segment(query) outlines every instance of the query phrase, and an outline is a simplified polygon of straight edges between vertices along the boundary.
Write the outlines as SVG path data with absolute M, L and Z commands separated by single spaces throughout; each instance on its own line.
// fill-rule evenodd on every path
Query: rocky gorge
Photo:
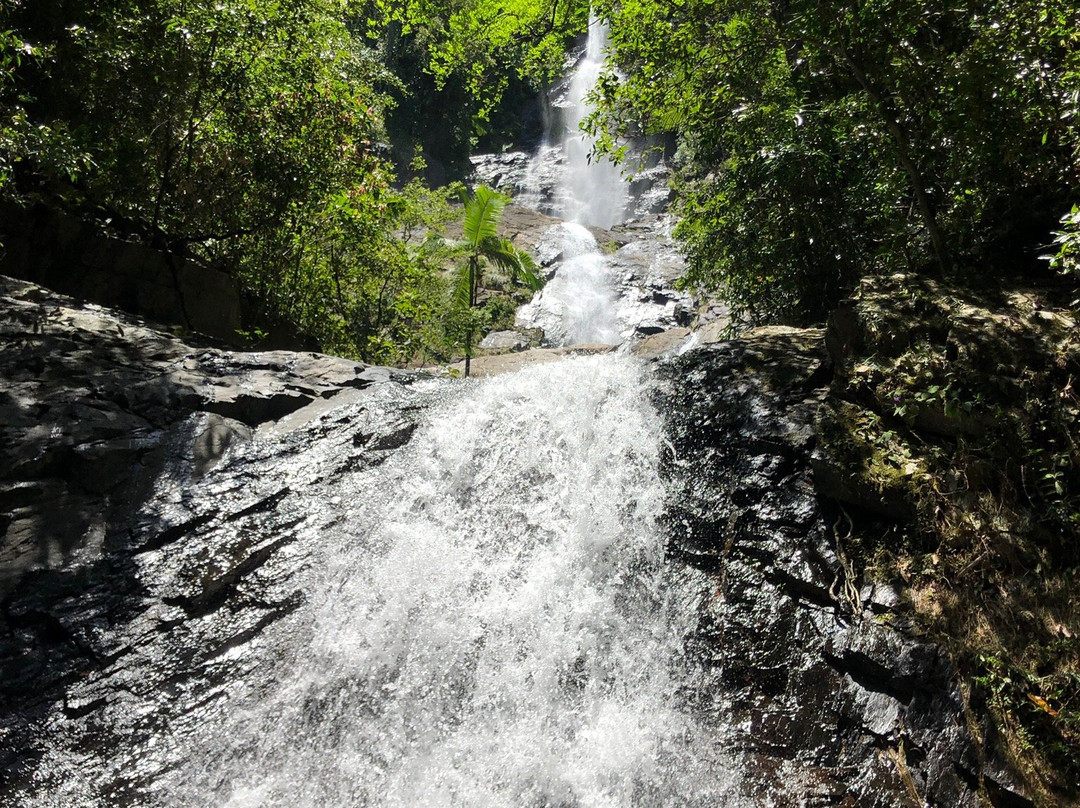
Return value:
M 189 345 L 131 317 L 66 298 L 23 282 L 3 281 L 3 469 L 3 798 L 6 804 L 170 805 L 169 784 L 190 753 L 184 742 L 228 711 L 230 703 L 265 689 L 280 638 L 311 631 L 309 576 L 325 559 L 317 539 L 342 521 L 346 508 L 310 504 L 340 502 L 349 477 L 377 467 L 417 438 L 448 382 L 312 354 L 229 352 Z M 673 694 L 683 711 L 714 721 L 740 776 L 727 786 L 727 804 L 948 805 L 1025 805 L 1031 797 L 1000 748 L 983 735 L 946 653 L 914 632 L 907 592 L 855 572 L 843 546 L 845 503 L 823 488 L 814 455 L 820 453 L 819 414 L 828 404 L 836 365 L 826 349 L 836 332 L 763 329 L 654 362 L 653 405 L 665 415 L 661 469 L 666 491 L 659 521 L 672 575 L 699 576 L 688 628 L 678 641 L 697 673 L 693 687 Z
M 238 351 L 24 281 L 0 276 L 0 804 L 100 808 L 423 806 L 541 807 L 1074 806 L 1080 789 L 1077 640 L 1074 456 L 1080 331 L 1060 288 L 1020 288 L 984 295 L 973 281 L 904 275 L 867 278 L 821 328 L 760 327 L 733 335 L 725 307 L 679 289 L 683 260 L 672 241 L 663 164 L 648 168 L 630 189 L 609 169 L 598 179 L 577 132 L 587 91 L 601 65 L 603 26 L 593 24 L 536 151 L 477 157 L 475 179 L 514 194 L 500 233 L 534 256 L 550 282 L 505 329 L 485 336 L 467 381 L 452 367 L 389 369 L 305 351 Z M 153 317 L 174 309 L 170 286 L 180 292 L 180 325 L 192 328 L 201 287 L 168 261 L 143 284 L 137 251 L 109 241 L 94 250 L 73 230 L 62 246 L 96 255 L 87 289 L 111 288 L 106 255 L 126 255 L 123 297 L 154 301 Z M 217 324 L 220 338 L 236 332 L 239 301 L 219 294 Z

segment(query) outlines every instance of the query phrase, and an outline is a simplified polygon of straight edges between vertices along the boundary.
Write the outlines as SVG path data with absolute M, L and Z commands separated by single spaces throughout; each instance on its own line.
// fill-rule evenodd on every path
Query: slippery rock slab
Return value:
M 470 375 L 479 378 L 513 372 L 530 365 L 557 361 L 568 356 L 607 353 L 615 350 L 616 346 L 610 345 L 590 345 L 586 344 L 563 348 L 537 348 L 510 354 L 475 357 L 471 360 Z M 463 361 L 448 366 L 448 370 L 463 375 L 465 366 Z
M 513 351 L 523 350 L 529 347 L 530 341 L 526 335 L 516 331 L 498 331 L 487 334 L 477 347 L 486 350 Z
M 632 353 L 644 359 L 655 359 L 676 353 L 685 344 L 691 333 L 688 328 L 672 328 L 659 333 L 650 335 L 634 344 L 631 349 Z
M 310 353 L 233 353 L 189 345 L 134 318 L 76 301 L 24 282 L 0 277 L 0 805 L 46 804 L 98 807 L 155 803 L 144 792 L 175 762 L 168 748 L 144 746 L 164 726 L 197 726 L 253 667 L 253 652 L 306 597 L 297 579 L 311 564 L 308 538 L 337 516 L 307 508 L 304 493 L 376 464 L 412 438 L 408 412 L 420 412 L 405 384 L 417 376 Z M 327 453 L 311 450 L 318 435 Z
M 0 276 L 0 497 L 0 597 L 10 592 L 24 573 L 35 568 L 56 568 L 94 537 L 94 526 L 110 518 L 111 509 L 124 510 L 142 495 L 135 481 L 161 465 L 165 452 L 181 432 L 190 444 L 179 451 L 193 457 L 197 474 L 206 473 L 233 444 L 249 439 L 253 428 L 279 423 L 277 432 L 309 422 L 318 413 L 298 414 L 313 404 L 333 399 L 344 391 L 358 391 L 393 381 L 411 380 L 411 375 L 319 354 L 283 352 L 238 353 L 190 346 L 138 319 L 59 295 L 34 285 Z
M 476 180 L 511 195 L 520 204 L 551 214 L 557 213 L 566 203 L 561 192 L 565 184 L 565 151 L 559 146 L 541 145 L 532 153 L 521 151 L 492 154 L 475 155 L 470 158 Z M 673 196 L 668 183 L 670 169 L 661 163 L 636 172 L 630 184 L 630 197 L 626 213 L 634 219 L 666 212 Z
M 532 248 L 549 281 L 530 303 L 518 310 L 516 323 L 519 327 L 541 329 L 545 348 L 591 342 L 620 343 L 641 339 L 673 328 L 691 325 L 697 305 L 692 295 L 677 288 L 677 281 L 684 271 L 684 260 L 670 238 L 670 222 L 662 217 L 638 223 L 633 231 L 597 231 L 564 222 L 550 227 Z
M 279 352 L 237 353 L 190 346 L 136 318 L 78 302 L 26 282 L 0 277 L 0 494 L 10 492 L 17 502 L 0 516 L 0 597 L 8 593 L 27 570 L 58 567 L 94 537 L 93 526 L 107 519 L 111 508 L 125 509 L 141 495 L 133 480 L 161 464 L 166 445 L 177 429 L 192 413 L 212 414 L 218 420 L 192 427 L 186 434 L 197 454 L 200 473 L 208 469 L 231 443 L 248 438 L 250 429 L 281 419 L 344 390 L 359 390 L 391 380 L 390 372 L 342 359 L 314 354 Z M 20 501 L 19 493 L 33 490 L 41 494 L 29 501 Z
M 748 764 L 770 779 L 771 799 L 884 808 L 895 806 L 977 806 L 979 783 L 988 779 L 967 726 L 964 703 L 951 664 L 936 647 L 905 633 L 888 592 L 863 598 L 844 555 L 842 513 L 819 499 L 810 458 L 817 440 L 815 418 L 827 397 L 832 373 L 821 330 L 759 329 L 741 339 L 694 349 L 657 365 L 662 382 L 656 394 L 657 408 L 666 415 L 668 443 L 664 464 L 670 492 L 665 514 L 669 555 L 715 576 L 715 596 L 700 605 L 698 629 L 688 642 L 712 663 L 710 685 L 701 708 L 722 713 L 736 730 L 732 744 L 745 752 Z M 995 784 L 1005 804 L 1028 805 L 1024 797 Z

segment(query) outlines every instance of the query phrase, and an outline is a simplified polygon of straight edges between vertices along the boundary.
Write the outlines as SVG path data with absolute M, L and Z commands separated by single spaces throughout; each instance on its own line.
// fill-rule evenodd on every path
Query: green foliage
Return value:
M 855 568 L 880 581 L 902 581 L 914 623 L 948 652 L 969 689 L 973 714 L 985 721 L 987 754 L 1005 753 L 1040 805 L 1074 805 L 1080 780 L 1080 623 L 1075 606 L 1080 558 L 1080 406 L 1073 383 L 1080 368 L 1080 339 L 1075 313 L 1061 305 L 1060 283 L 1039 291 L 1026 282 L 1022 293 L 979 295 L 964 287 L 912 276 L 894 275 L 862 281 L 848 354 L 838 367 L 833 401 L 822 420 L 818 450 L 841 470 L 857 537 L 846 544 Z
M 408 164 L 414 148 L 420 148 L 430 164 L 428 176 L 441 181 L 465 178 L 469 171 L 468 154 L 481 137 L 494 149 L 524 132 L 518 108 L 534 100 L 541 86 L 562 72 L 567 44 L 586 29 L 589 3 L 578 0 L 458 0 L 450 4 L 424 0 L 358 0 L 350 5 L 354 27 L 365 32 L 368 42 L 380 52 L 380 58 L 401 80 L 392 93 L 397 105 L 389 114 L 388 122 L 399 165 Z
M 272 0 L 98 0 L 82 4 L 7 4 L 0 13 L 0 25 L 19 31 L 3 41 L 7 82 L 32 130 L 67 134 L 76 153 L 86 155 L 85 170 L 74 172 L 87 205 L 148 231 L 158 244 L 187 248 L 212 258 L 243 248 L 244 237 L 267 238 L 273 230 L 282 244 L 296 236 L 294 225 L 321 209 L 329 196 L 364 182 L 381 171 L 375 152 L 381 97 L 371 88 L 381 69 L 348 33 L 332 0 L 301 0 L 283 5 Z M 67 167 L 47 155 L 21 177 L 24 193 L 41 176 Z M 36 58 L 11 62 L 19 47 Z
M 514 326 L 518 304 L 513 298 L 500 295 L 492 295 L 484 305 L 484 311 L 488 329 L 494 331 L 511 330 Z
M 384 154 L 382 114 L 396 80 L 347 24 L 344 6 L 333 0 L 91 0 L 85 3 L 8 3 L 0 11 L 0 192 L 18 200 L 50 200 L 92 214 L 127 235 L 222 266 L 237 275 L 262 307 L 333 352 L 379 362 L 403 362 L 446 338 L 442 322 L 446 284 L 439 273 L 446 257 L 428 236 L 453 218 L 446 192 L 432 192 L 415 182 L 398 191 Z
M 0 30 L 0 195 L 10 196 L 17 164 L 27 163 L 35 170 L 50 178 L 76 179 L 88 165 L 88 156 L 76 147 L 64 122 L 47 124 L 31 121 L 26 107 L 34 101 L 17 82 L 19 72 L 42 61 L 46 55 L 42 48 L 23 40 L 12 30 Z
M 452 308 L 459 318 L 457 325 L 462 335 L 466 359 L 465 376 L 469 376 L 474 335 L 485 323 L 484 311 L 476 311 L 478 289 L 483 285 L 483 270 L 488 263 L 505 272 L 511 282 L 520 282 L 535 292 L 543 287 L 543 281 L 531 256 L 526 252 L 517 248 L 510 240 L 498 237 L 498 227 L 505 206 L 510 202 L 510 198 L 481 185 L 472 195 L 461 193 L 465 210 L 463 224 L 463 240 L 460 245 L 465 260 L 456 273 L 451 299 Z
M 687 0 L 663 4 L 650 0 L 602 0 L 596 6 L 612 23 L 612 45 L 618 73 L 610 72 L 596 92 L 601 109 L 591 120 L 603 150 L 618 154 L 623 138 L 636 133 L 679 133 L 681 237 L 688 247 L 690 285 L 726 294 L 738 318 L 754 321 L 818 320 L 865 272 L 950 266 L 992 253 L 1005 241 L 1036 245 L 1047 214 L 1075 188 L 1078 9 L 1066 0 L 987 0 L 961 5 L 913 0 L 828 4 L 807 0 L 779 4 L 757 0 Z
M 431 191 L 415 180 L 397 192 L 384 182 L 373 187 L 362 186 L 330 198 L 323 210 L 304 227 L 283 257 L 272 242 L 263 247 L 270 253 L 254 252 L 244 257 L 243 268 L 250 273 L 247 280 L 266 305 L 317 338 L 325 351 L 386 364 L 402 364 L 444 344 L 446 283 L 440 274 L 451 253 L 438 234 L 454 216 L 448 200 L 448 191 Z
M 576 0 L 461 0 L 451 3 L 438 3 L 427 0 L 369 0 L 361 4 L 370 37 L 381 38 L 389 28 L 417 43 L 426 58 L 422 68 L 433 76 L 439 89 L 460 81 L 472 105 L 472 113 L 478 121 L 487 121 L 513 75 L 539 84 L 555 79 L 564 65 L 566 40 L 584 31 L 588 16 L 588 3 Z
M 1068 213 L 1061 217 L 1060 222 L 1061 229 L 1053 233 L 1056 252 L 1041 257 L 1049 261 L 1051 267 L 1064 275 L 1080 281 L 1080 208 L 1074 205 Z

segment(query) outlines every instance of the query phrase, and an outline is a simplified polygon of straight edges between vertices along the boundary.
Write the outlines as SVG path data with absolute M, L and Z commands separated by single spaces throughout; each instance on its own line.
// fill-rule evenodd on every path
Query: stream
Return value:
M 758 328 L 726 342 L 689 333 L 689 305 L 670 284 L 682 266 L 660 219 L 643 220 L 616 172 L 588 158 L 575 123 L 603 52 L 603 30 L 595 24 L 543 144 L 533 155 L 500 156 L 487 165 L 560 180 L 536 191 L 537 253 L 551 280 L 518 315 L 519 327 L 542 328 L 547 346 L 604 345 L 487 379 L 449 379 L 288 351 L 234 352 L 190 345 L 133 318 L 11 279 L 0 279 L 0 329 L 11 348 L 0 356 L 13 477 L 4 489 L 8 565 L 0 568 L 0 807 L 59 808 L 790 808 L 797 806 L 978 808 L 983 785 L 997 808 L 1032 808 L 1006 765 L 987 756 L 971 733 L 972 713 L 947 655 L 912 631 L 894 584 L 852 577 L 844 558 L 843 510 L 822 485 L 842 483 L 820 451 L 820 417 L 830 403 L 833 368 L 826 329 Z
M 723 795 L 731 767 L 708 720 L 687 708 L 702 680 L 682 645 L 694 628 L 694 606 L 708 589 L 705 576 L 667 564 L 658 519 L 665 494 L 657 472 L 660 423 L 643 397 L 643 369 L 635 359 L 620 355 L 577 358 L 441 391 L 411 443 L 380 467 L 347 479 L 328 502 L 308 502 L 306 509 L 339 509 L 339 526 L 324 536 L 310 603 L 287 638 L 289 646 L 269 688 L 230 706 L 216 727 L 201 727 L 188 742 L 194 747 L 184 779 L 169 786 L 173 805 L 272 806 L 687 806 L 708 804 Z

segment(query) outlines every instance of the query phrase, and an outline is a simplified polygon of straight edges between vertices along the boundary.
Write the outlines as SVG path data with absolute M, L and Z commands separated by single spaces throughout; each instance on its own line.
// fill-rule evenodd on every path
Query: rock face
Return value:
M 266 332 L 260 343 L 265 347 L 295 350 L 312 349 L 318 345 L 311 338 L 297 333 L 292 325 L 275 318 L 243 293 L 236 279 L 221 270 L 139 243 L 110 236 L 72 216 L 42 207 L 23 209 L 7 205 L 0 207 L 0 239 L 5 247 L 0 256 L 0 273 L 54 289 L 62 293 L 210 337 L 232 347 L 244 347 L 241 330 Z
M 520 351 L 529 347 L 529 337 L 517 331 L 498 331 L 487 334 L 478 346 L 480 349 L 502 351 Z
M 406 374 L 310 354 L 236 354 L 192 347 L 139 322 L 5 278 L 0 283 L 0 422 L 3 432 L 0 490 L 0 805 L 107 807 L 168 805 L 167 776 L 183 759 L 178 751 L 238 691 L 257 692 L 284 634 L 318 630 L 288 619 L 309 597 L 304 584 L 319 566 L 314 540 L 346 517 L 310 503 L 333 502 L 343 477 L 379 463 L 410 440 L 436 389 Z M 975 806 L 980 783 L 998 807 L 1030 804 L 983 759 L 971 737 L 951 667 L 937 649 L 908 633 L 891 588 L 856 586 L 844 547 L 847 530 L 843 510 L 818 496 L 812 471 L 816 419 L 832 375 L 820 332 L 764 328 L 736 341 L 698 348 L 658 366 L 656 405 L 667 419 L 668 551 L 673 560 L 715 575 L 714 595 L 698 605 L 699 622 L 686 644 L 703 669 L 702 687 L 682 697 L 729 728 L 725 747 L 743 751 L 748 769 L 743 804 L 757 806 Z
M 764 329 L 742 339 L 693 350 L 662 365 L 657 407 L 667 415 L 670 446 L 665 465 L 671 490 L 667 513 L 670 555 L 716 574 L 715 596 L 700 606 L 700 628 L 693 639 L 714 668 L 714 689 L 703 696 L 702 708 L 723 712 L 736 733 L 732 743 L 746 751 L 753 766 L 777 805 L 928 806 L 976 806 L 980 780 L 999 805 L 1028 805 L 1003 776 L 986 768 L 966 726 L 965 705 L 950 665 L 937 648 L 909 634 L 895 608 L 897 595 L 886 587 L 859 589 L 843 548 L 848 527 L 842 510 L 819 498 L 811 468 L 816 415 L 826 397 L 831 373 L 820 330 Z
M 243 295 L 236 279 L 218 269 L 138 243 L 106 235 L 94 226 L 60 212 L 41 207 L 22 209 L 7 205 L 0 208 L 0 238 L 5 246 L 0 256 L 0 273 L 54 289 L 72 296 L 214 338 L 229 346 L 242 347 L 241 329 L 266 331 L 263 346 L 296 350 L 313 348 L 312 338 L 299 335 L 291 325 L 271 317 L 251 299 Z
M 565 207 L 566 200 L 560 197 L 560 188 L 564 185 L 565 155 L 561 147 L 541 144 L 533 153 L 522 151 L 476 155 L 471 158 L 473 173 L 476 181 L 497 189 L 512 196 L 518 203 L 554 216 Z M 668 186 L 669 169 L 662 163 L 635 172 L 630 187 L 631 199 L 626 213 L 628 219 L 639 219 L 666 212 L 671 200 L 671 193 Z
M 0 452 L 0 602 L 0 805 L 113 806 L 160 804 L 151 794 L 162 772 L 174 764 L 167 749 L 144 746 L 166 726 L 176 738 L 211 711 L 229 683 L 247 678 L 246 655 L 304 600 L 295 578 L 310 562 L 308 536 L 334 515 L 313 513 L 302 503 L 306 491 L 332 485 L 340 475 L 377 462 L 410 439 L 418 403 L 403 404 L 408 375 L 314 354 L 268 353 L 238 354 L 190 347 L 129 317 L 74 302 L 21 281 L 0 278 Z M 228 474 L 208 474 L 219 462 L 229 464 Z

